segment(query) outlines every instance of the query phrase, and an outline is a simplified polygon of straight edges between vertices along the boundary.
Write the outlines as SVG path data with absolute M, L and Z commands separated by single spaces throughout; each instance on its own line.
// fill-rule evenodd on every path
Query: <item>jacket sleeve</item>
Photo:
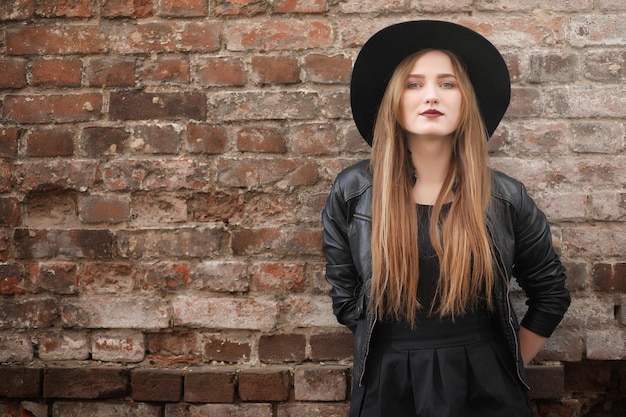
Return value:
M 526 293 L 528 309 L 520 325 L 544 337 L 549 337 L 562 319 L 570 303 L 570 295 L 565 286 L 565 270 L 553 248 L 551 232 L 545 216 L 527 193 L 525 187 L 521 184 L 521 197 L 514 224 L 515 240 L 515 255 L 513 272 L 519 283 Z
M 326 260 L 326 279 L 332 287 L 329 294 L 332 299 L 333 311 L 339 322 L 354 331 L 359 317 L 357 309 L 357 299 L 359 288 L 359 277 L 351 253 L 348 235 L 348 226 L 351 214 L 340 180 L 336 180 L 333 186 L 322 214 L 323 230 L 323 250 Z

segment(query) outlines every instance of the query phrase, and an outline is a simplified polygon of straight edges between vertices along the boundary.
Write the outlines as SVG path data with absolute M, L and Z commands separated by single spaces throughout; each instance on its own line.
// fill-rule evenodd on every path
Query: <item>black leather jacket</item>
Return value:
M 561 320 L 570 303 L 569 293 L 565 287 L 565 276 L 564 269 L 553 249 L 550 230 L 545 217 L 527 193 L 523 184 L 497 171 L 492 171 L 492 198 L 487 215 L 487 226 L 494 247 L 497 277 L 494 287 L 495 309 L 501 329 L 515 360 L 519 381 L 527 387 L 518 337 L 519 323 L 509 297 L 509 281 L 514 275 L 527 296 L 528 309 L 521 323 L 525 328 L 548 338 Z M 350 328 L 355 334 L 353 373 L 354 380 L 361 386 L 371 337 L 377 318 L 367 310 L 371 281 L 371 191 L 372 179 L 368 161 L 362 161 L 341 172 L 335 180 L 322 215 L 324 229 L 323 236 L 323 249 L 327 261 L 326 278 L 333 288 L 330 292 L 334 312 L 339 322 Z

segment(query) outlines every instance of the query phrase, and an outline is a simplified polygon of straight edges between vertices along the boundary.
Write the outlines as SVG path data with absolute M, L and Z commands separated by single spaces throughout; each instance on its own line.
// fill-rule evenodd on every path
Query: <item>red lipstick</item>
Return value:
M 433 118 L 438 117 L 444 115 L 441 112 L 435 109 L 429 109 L 421 113 L 422 116 L 429 118 Z

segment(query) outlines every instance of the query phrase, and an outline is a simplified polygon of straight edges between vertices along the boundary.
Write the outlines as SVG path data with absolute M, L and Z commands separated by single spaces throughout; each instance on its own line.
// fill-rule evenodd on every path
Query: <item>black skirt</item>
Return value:
M 527 390 L 518 380 L 513 359 L 497 329 L 495 322 L 488 315 L 474 313 L 454 321 L 423 316 L 414 330 L 405 324 L 390 322 L 379 323 L 374 332 L 366 365 L 363 386 L 353 386 L 350 417 L 528 417 L 532 416 Z

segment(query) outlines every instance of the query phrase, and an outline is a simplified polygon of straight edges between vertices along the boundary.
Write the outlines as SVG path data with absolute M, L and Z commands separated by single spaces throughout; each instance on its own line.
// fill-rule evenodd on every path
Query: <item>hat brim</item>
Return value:
M 463 61 L 476 94 L 480 111 L 489 137 L 493 134 L 505 113 L 510 101 L 510 78 L 507 66 L 502 56 L 494 45 L 480 34 L 466 27 L 450 22 L 430 20 L 421 20 L 400 23 L 384 28 L 372 36 L 363 46 L 355 62 L 352 73 L 350 92 L 351 105 L 354 121 L 360 133 L 371 147 L 373 136 L 373 130 L 379 106 L 390 78 L 398 64 L 406 57 L 424 49 L 438 49 L 451 51 Z

